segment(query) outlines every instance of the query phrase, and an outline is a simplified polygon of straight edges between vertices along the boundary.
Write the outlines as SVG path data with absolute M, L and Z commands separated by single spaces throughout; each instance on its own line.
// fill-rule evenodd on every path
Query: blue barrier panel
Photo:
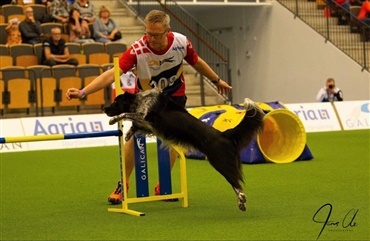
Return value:
M 148 197 L 149 195 L 148 174 L 147 155 L 146 144 L 146 137 L 142 135 L 135 135 L 134 138 L 134 143 L 135 163 L 136 189 L 136 193 L 137 197 Z
M 157 140 L 157 146 L 158 166 L 159 175 L 160 191 L 160 195 L 171 194 L 172 194 L 171 172 L 170 163 L 170 157 L 168 148 L 161 148 L 162 142 L 158 137 Z

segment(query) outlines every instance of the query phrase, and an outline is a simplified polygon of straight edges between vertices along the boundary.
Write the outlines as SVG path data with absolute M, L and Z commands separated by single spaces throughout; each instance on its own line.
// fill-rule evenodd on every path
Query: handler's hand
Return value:
M 221 80 L 219 82 L 215 84 L 218 90 L 218 93 L 221 94 L 227 95 L 231 90 L 233 88 L 229 85 L 225 81 Z
M 69 88 L 66 93 L 66 98 L 69 100 L 74 99 L 78 99 L 82 98 L 83 94 L 81 93 L 79 89 L 73 88 Z

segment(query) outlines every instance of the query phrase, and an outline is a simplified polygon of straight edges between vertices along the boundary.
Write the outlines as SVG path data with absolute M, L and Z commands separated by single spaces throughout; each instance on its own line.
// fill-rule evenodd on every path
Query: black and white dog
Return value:
M 136 94 L 125 93 L 116 97 L 112 104 L 104 109 L 105 113 L 111 117 L 109 124 L 113 124 L 123 119 L 133 121 L 133 125 L 126 136 L 127 141 L 134 133 L 151 134 L 160 138 L 167 144 L 174 144 L 186 148 L 190 148 L 198 150 L 205 154 L 210 163 L 217 171 L 223 175 L 233 188 L 237 196 L 239 209 L 245 212 L 246 208 L 246 197 L 243 192 L 242 183 L 244 183 L 240 157 L 241 150 L 249 144 L 263 127 L 263 120 L 264 114 L 260 108 L 252 101 L 246 98 L 244 102 L 246 113 L 241 122 L 234 128 L 222 132 L 204 123 L 187 112 L 187 110 L 176 103 L 167 95 L 162 93 L 157 88 Z

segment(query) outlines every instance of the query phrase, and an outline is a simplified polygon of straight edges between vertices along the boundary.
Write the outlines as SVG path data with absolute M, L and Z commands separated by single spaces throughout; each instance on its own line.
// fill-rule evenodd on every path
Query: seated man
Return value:
M 74 58 L 70 58 L 69 51 L 67 46 L 65 40 L 61 38 L 61 29 L 57 27 L 53 28 L 52 27 L 51 34 L 52 36 L 47 39 L 43 42 L 43 48 L 42 63 L 45 65 L 53 66 L 59 64 L 68 64 L 77 66 L 78 65 L 78 61 Z
M 32 7 L 28 7 L 24 8 L 25 20 L 20 23 L 19 28 L 22 38 L 22 42 L 25 43 L 33 44 L 40 43 L 42 42 L 41 38 L 42 34 L 40 23 L 39 21 L 35 20 L 33 11 Z

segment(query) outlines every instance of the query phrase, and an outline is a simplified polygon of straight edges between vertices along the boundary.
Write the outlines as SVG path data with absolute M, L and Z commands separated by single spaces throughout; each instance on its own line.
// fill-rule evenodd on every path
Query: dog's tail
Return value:
M 262 110 L 256 103 L 246 97 L 244 100 L 244 106 L 246 110 L 246 113 L 241 122 L 237 126 L 232 129 L 226 130 L 224 133 L 224 135 L 235 143 L 238 151 L 239 152 L 244 148 L 249 145 L 254 138 L 255 138 L 259 131 L 262 131 L 263 127 L 263 120 L 264 114 Z

